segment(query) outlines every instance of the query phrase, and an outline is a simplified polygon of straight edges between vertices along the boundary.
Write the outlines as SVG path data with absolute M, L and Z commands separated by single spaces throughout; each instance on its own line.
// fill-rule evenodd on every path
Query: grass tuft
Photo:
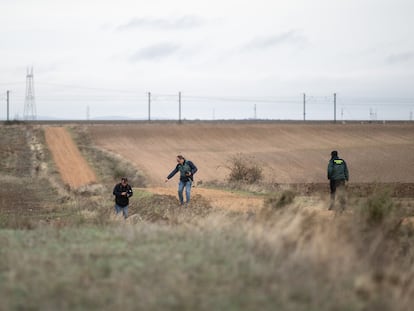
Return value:
M 291 190 L 285 190 L 279 193 L 273 193 L 269 195 L 268 196 L 264 201 L 264 205 L 273 209 L 279 209 L 293 203 L 296 196 L 295 192 Z
M 394 220 L 398 217 L 397 213 L 398 209 L 391 196 L 390 192 L 386 191 L 376 191 L 368 196 L 367 198 L 361 200 L 358 209 L 360 215 L 367 224 L 375 226 L 384 224 L 385 222 L 389 222 Z

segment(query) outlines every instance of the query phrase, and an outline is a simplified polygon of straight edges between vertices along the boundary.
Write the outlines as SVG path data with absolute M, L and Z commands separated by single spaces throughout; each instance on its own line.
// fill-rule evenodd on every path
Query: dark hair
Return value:
M 181 155 L 177 155 L 177 158 L 181 160 L 185 160 L 185 158 Z
M 333 157 L 337 157 L 338 155 L 338 151 L 335 150 L 331 152 L 331 156 Z
M 126 177 L 122 177 L 121 179 L 121 183 L 122 181 L 127 182 L 128 182 L 128 178 Z

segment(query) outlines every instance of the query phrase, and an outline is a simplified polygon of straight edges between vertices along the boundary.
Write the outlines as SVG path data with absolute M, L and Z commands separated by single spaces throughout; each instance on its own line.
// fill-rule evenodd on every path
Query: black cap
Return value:
M 337 157 L 338 155 L 338 151 L 335 150 L 331 152 L 331 156 L 333 157 Z

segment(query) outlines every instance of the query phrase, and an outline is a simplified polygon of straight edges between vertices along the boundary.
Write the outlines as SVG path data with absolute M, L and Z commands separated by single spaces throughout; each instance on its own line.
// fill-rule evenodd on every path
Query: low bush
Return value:
M 264 204 L 267 207 L 269 207 L 273 209 L 279 209 L 292 203 L 293 203 L 294 200 L 296 196 L 295 192 L 291 190 L 285 190 L 279 193 L 274 193 L 270 195 L 265 199 Z
M 387 191 L 382 191 L 378 192 L 375 192 L 362 201 L 359 206 L 359 212 L 362 217 L 364 221 L 370 225 L 378 225 L 382 224 L 386 221 L 393 220 L 390 218 L 395 218 L 396 214 L 396 206 L 389 192 Z
M 241 154 L 236 154 L 238 155 L 233 156 L 229 159 L 227 167 L 230 171 L 228 178 L 228 182 L 238 182 L 250 184 L 261 181 L 263 178 L 263 169 L 261 165 L 252 157 L 247 157 Z

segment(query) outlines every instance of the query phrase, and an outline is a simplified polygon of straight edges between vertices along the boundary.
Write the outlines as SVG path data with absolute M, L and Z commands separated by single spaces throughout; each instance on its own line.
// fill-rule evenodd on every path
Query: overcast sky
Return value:
M 301 118 L 301 93 L 306 92 L 309 97 L 309 118 L 325 118 L 325 104 L 330 103 L 334 92 L 338 93 L 338 101 L 348 118 L 368 118 L 368 109 L 377 110 L 380 118 L 407 118 L 414 107 L 414 0 L 291 0 L 287 1 L 265 0 L 246 1 L 240 0 L 153 0 L 149 1 L 127 0 L 59 0 L 0 0 L 0 102 L 2 106 L 0 118 L 4 119 L 4 94 L 6 89 L 11 89 L 13 97 L 13 113 L 22 115 L 26 67 L 34 66 L 36 101 L 39 115 L 66 118 L 84 118 L 87 105 L 92 116 L 122 116 L 135 118 L 146 117 L 145 93 L 151 91 L 154 95 L 154 115 L 170 117 L 168 110 L 175 97 L 161 97 L 183 91 L 184 116 L 189 118 L 236 117 L 250 117 L 253 113 L 253 105 L 257 104 L 257 117 Z M 383 99 L 388 105 L 377 105 L 376 99 Z M 396 106 L 387 109 L 394 98 Z

